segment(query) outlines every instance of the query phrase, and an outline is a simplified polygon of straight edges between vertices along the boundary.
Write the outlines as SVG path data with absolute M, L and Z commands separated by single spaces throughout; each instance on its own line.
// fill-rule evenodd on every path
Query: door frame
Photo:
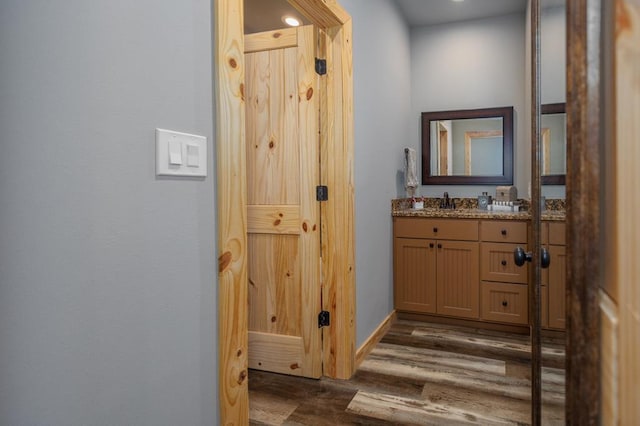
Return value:
M 599 289 L 601 284 L 604 261 L 601 238 L 608 225 L 601 229 L 601 215 L 606 214 L 601 207 L 600 194 L 604 194 L 601 175 L 606 172 L 602 158 L 604 123 L 602 103 L 604 99 L 603 86 L 606 82 L 602 76 L 603 54 L 601 42 L 604 21 L 612 18 L 607 10 L 603 13 L 603 0 L 567 0 L 567 177 L 566 182 L 567 202 L 567 273 L 566 326 L 567 332 L 566 357 L 566 423 L 578 425 L 599 424 L 601 384 L 600 379 L 600 322 Z
M 247 223 L 246 165 L 245 146 L 243 0 L 217 0 L 213 2 L 214 38 L 214 72 L 216 128 L 218 292 L 218 374 L 220 418 L 222 424 L 249 424 L 248 384 Z M 335 0 L 287 0 L 317 27 L 317 57 L 327 59 L 327 73 L 320 77 L 320 160 L 321 166 L 320 183 L 328 187 L 329 199 L 321 204 L 321 254 L 323 310 L 330 312 L 331 326 L 323 329 L 323 374 L 332 378 L 349 379 L 355 370 L 355 244 L 354 221 L 354 166 L 352 44 L 352 25 L 350 17 Z
M 568 120 L 567 213 L 568 261 L 567 280 L 567 422 L 571 424 L 597 424 L 600 402 L 600 345 L 598 291 L 600 284 L 600 245 L 592 242 L 600 240 L 600 211 L 596 195 L 600 187 L 600 168 L 601 98 L 600 64 L 601 0 L 567 0 L 567 112 Z M 246 285 L 246 186 L 244 169 L 243 38 L 243 19 L 242 0 L 215 0 L 214 17 L 216 112 L 216 142 L 218 211 L 219 295 L 219 393 L 221 421 L 225 424 L 241 424 L 248 418 Z M 324 299 L 332 309 L 334 326 L 326 334 L 323 362 L 326 374 L 332 377 L 348 378 L 354 370 L 355 300 L 353 217 L 353 115 L 350 18 L 334 0 L 288 0 L 319 28 L 326 28 L 327 52 L 346 61 L 338 66 L 329 64 L 330 74 L 325 78 L 321 95 L 333 100 L 333 106 L 324 101 L 322 116 L 342 119 L 335 122 L 327 119 L 321 135 L 322 158 L 333 158 L 334 170 L 323 169 L 323 179 L 343 179 L 330 187 L 333 198 L 321 209 L 323 242 L 333 241 L 335 245 L 322 260 L 325 277 L 335 274 L 343 281 L 328 280 L 323 288 Z M 339 218 L 343 224 L 326 225 L 329 218 Z M 329 155 L 330 151 L 341 154 L 342 161 Z M 338 226 L 348 233 L 338 235 Z

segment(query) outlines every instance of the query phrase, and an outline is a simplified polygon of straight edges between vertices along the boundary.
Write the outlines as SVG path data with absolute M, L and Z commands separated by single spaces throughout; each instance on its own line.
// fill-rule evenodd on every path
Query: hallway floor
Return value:
M 528 337 L 491 331 L 398 320 L 361 365 L 355 375 L 348 381 L 327 379 L 313 380 L 252 370 L 249 374 L 250 418 L 252 425 L 459 425 L 468 424 L 479 425 L 528 424 L 530 420 L 529 348 Z M 543 425 L 564 425 L 564 344 L 560 341 L 545 338 L 543 350 Z

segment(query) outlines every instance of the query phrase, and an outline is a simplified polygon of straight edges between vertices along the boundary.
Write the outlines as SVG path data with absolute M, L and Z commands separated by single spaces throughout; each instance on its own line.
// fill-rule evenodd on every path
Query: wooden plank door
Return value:
M 249 338 L 249 368 L 308 377 L 320 377 L 322 373 L 322 331 L 318 326 L 318 315 L 321 309 L 319 204 L 315 198 L 315 190 L 319 177 L 319 163 L 317 81 L 315 70 L 313 26 L 245 35 L 245 64 L 247 195 Z
M 599 303 L 601 326 L 601 336 L 591 335 L 588 342 L 601 356 L 600 368 L 601 390 L 593 395 L 600 398 L 599 421 L 603 426 L 637 424 L 640 417 L 640 405 L 637 400 L 640 389 L 640 243 L 640 227 L 637 216 L 640 199 L 637 183 L 640 179 L 640 148 L 638 142 L 640 138 L 640 40 L 640 3 L 635 0 L 620 0 L 604 3 L 605 47 L 603 55 L 607 65 L 605 69 L 605 98 L 602 105 L 606 118 L 603 125 L 605 138 L 599 140 L 604 153 L 605 184 L 601 193 L 615 195 L 600 200 L 600 214 L 604 219 L 604 226 L 601 233 L 605 242 L 600 253 L 605 259 L 604 276 L 599 289 Z M 597 193 L 592 198 L 598 200 Z

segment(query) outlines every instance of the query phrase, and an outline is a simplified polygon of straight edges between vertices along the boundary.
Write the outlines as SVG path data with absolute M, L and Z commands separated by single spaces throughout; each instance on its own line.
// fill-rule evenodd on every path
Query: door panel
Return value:
M 322 374 L 321 331 L 317 324 L 317 316 L 321 309 L 319 204 L 315 199 L 315 189 L 319 177 L 318 126 L 317 80 L 314 69 L 313 26 L 298 28 L 295 35 L 296 46 L 291 47 L 291 40 L 283 47 L 277 38 L 258 34 L 245 36 L 253 52 L 245 54 L 246 68 L 245 81 L 246 113 L 247 205 L 249 300 L 249 368 L 317 378 Z M 259 39 L 259 43 L 251 43 L 252 38 Z
M 301 292 L 300 288 L 301 279 L 298 264 L 298 236 L 259 234 L 249 234 L 248 241 L 249 253 L 249 304 L 250 308 L 249 323 L 249 329 L 255 331 L 282 334 L 293 336 L 300 335 L 301 331 L 299 327 L 299 309 L 294 302 L 300 300 Z
M 395 309 L 415 312 L 436 313 L 436 257 L 435 240 L 395 238 L 395 263 L 394 272 L 395 276 L 394 291 Z
M 484 320 L 505 322 L 528 325 L 528 289 L 527 285 L 493 282 L 481 282 L 481 316 Z
M 566 296 L 565 286 L 566 280 L 566 253 L 565 246 L 549 246 L 549 252 L 551 259 L 551 264 L 549 268 L 549 276 L 548 295 L 549 299 L 548 314 L 548 323 L 549 327 L 554 328 L 565 329 L 566 319 L 566 312 L 565 308 Z
M 437 313 L 475 319 L 479 318 L 479 243 L 475 242 L 447 241 L 438 241 L 437 248 Z
M 528 281 L 528 269 L 526 266 L 520 267 L 515 264 L 513 255 L 515 248 L 523 246 L 518 244 L 498 243 L 481 243 L 481 279 L 487 281 L 492 281 L 516 283 L 526 284 Z

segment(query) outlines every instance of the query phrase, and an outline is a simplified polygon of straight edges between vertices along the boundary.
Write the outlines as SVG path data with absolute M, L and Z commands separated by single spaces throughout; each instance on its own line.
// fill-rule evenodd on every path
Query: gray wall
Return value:
M 150 0 L 68 0 L 60 3 L 41 0 L 3 0 L 0 4 L 0 217 L 0 425 L 211 425 L 217 423 L 215 209 L 213 167 L 209 165 L 209 176 L 204 180 L 160 179 L 155 178 L 154 128 L 159 127 L 206 135 L 213 153 L 211 6 L 208 0 L 161 2 Z
M 519 196 L 526 195 L 529 177 L 525 164 L 528 147 L 524 138 L 525 78 L 525 18 L 523 13 L 505 16 L 440 25 L 411 28 L 411 120 L 410 124 L 412 131 L 411 142 L 420 153 L 420 112 L 459 109 L 469 109 L 489 107 L 514 106 L 514 160 L 515 164 L 514 183 L 518 188 Z M 483 191 L 495 194 L 495 186 L 451 186 L 434 185 L 420 187 L 421 195 L 441 197 L 445 190 L 453 197 L 475 197 Z
M 353 18 L 354 125 L 355 129 L 355 193 L 357 324 L 357 346 L 362 344 L 393 309 L 392 284 L 392 229 L 390 200 L 404 195 L 404 190 L 400 193 L 396 182 L 402 179 L 398 172 L 404 169 L 404 147 L 409 145 L 411 137 L 407 124 L 409 115 L 410 79 L 409 32 L 400 14 L 391 0 L 340 0 L 341 4 Z

